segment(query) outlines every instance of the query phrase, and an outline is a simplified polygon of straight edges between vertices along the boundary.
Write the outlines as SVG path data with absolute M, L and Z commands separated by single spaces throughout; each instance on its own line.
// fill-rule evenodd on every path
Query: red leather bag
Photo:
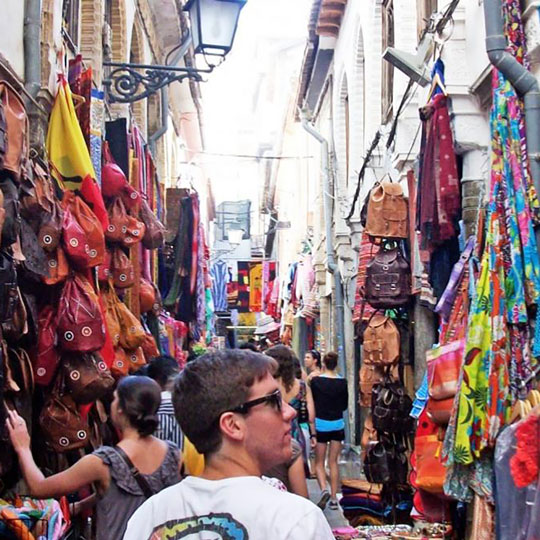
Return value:
M 127 256 L 120 247 L 114 250 L 112 255 L 111 268 L 112 279 L 115 287 L 120 288 L 128 288 L 133 286 L 135 279 L 135 275 L 133 266 Z
M 145 356 L 142 348 L 138 347 L 137 349 L 133 350 L 126 350 L 126 355 L 128 360 L 129 366 L 129 372 L 133 373 L 137 371 L 146 364 Z
M 104 163 L 102 168 L 101 183 L 102 192 L 104 196 L 110 198 L 119 196 L 122 191 L 128 183 L 125 175 L 121 168 L 116 164 L 112 156 L 108 143 L 106 141 L 103 147 Z
M 63 204 L 64 208 L 68 207 L 86 235 L 86 240 L 88 245 L 89 267 L 96 267 L 104 261 L 105 247 L 105 239 L 101 223 L 93 212 L 83 200 L 70 191 L 66 191 L 64 195 Z
M 112 289 L 103 289 L 101 294 L 103 301 L 105 321 L 113 346 L 117 347 L 119 343 L 121 329 L 117 314 L 116 305 L 119 300 Z
M 43 218 L 38 234 L 38 243 L 46 252 L 53 252 L 59 245 L 62 234 L 63 216 L 61 208 L 57 201 L 54 201 L 51 206 L 51 212 Z
M 121 198 L 116 198 L 110 208 L 109 213 L 109 224 L 106 235 L 108 241 L 116 243 L 120 243 L 127 247 L 130 247 L 138 242 L 142 241 L 145 231 L 145 227 L 143 222 L 139 221 L 127 213 L 126 208 Z
M 97 275 L 100 283 L 108 283 L 111 276 L 112 278 L 111 270 L 112 258 L 112 254 L 110 250 L 106 249 L 105 253 L 104 262 L 98 266 Z
M 48 305 L 41 310 L 38 317 L 38 333 L 37 354 L 34 366 L 35 383 L 44 386 L 50 385 L 57 370 L 60 358 L 55 346 L 57 326 L 56 311 L 52 306 Z
M 145 333 L 144 341 L 141 346 L 142 350 L 143 350 L 146 361 L 148 362 L 152 359 L 160 355 L 160 353 L 157 347 L 156 342 L 153 335 L 149 333 Z
M 58 325 L 57 334 L 59 347 L 64 350 L 84 353 L 98 350 L 102 348 L 105 342 L 105 328 L 100 309 L 98 299 L 91 286 L 83 277 L 76 275 L 67 279 L 62 292 L 58 309 Z
M 62 237 L 62 242 L 65 252 L 73 266 L 79 269 L 86 269 L 90 267 L 91 259 L 89 253 L 90 249 L 88 245 L 86 233 L 75 218 L 69 208 L 65 208 L 64 213 Z
M 135 213 L 139 213 L 141 202 L 141 196 L 137 190 L 131 186 L 132 185 L 127 184 L 120 194 L 125 206 L 131 211 Z
M 147 202 L 143 200 L 141 206 L 141 213 L 140 211 L 141 218 L 145 226 L 145 231 L 143 239 L 143 244 L 146 249 L 155 249 L 161 247 L 164 242 L 164 238 L 165 228 L 152 211 Z

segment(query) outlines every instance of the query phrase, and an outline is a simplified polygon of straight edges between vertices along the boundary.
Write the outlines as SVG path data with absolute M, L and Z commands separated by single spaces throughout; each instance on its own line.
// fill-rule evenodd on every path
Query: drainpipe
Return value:
M 534 185 L 537 191 L 540 192 L 540 90 L 538 82 L 534 75 L 516 60 L 506 49 L 508 45 L 504 32 L 504 24 L 502 10 L 502 0 L 484 0 L 484 12 L 486 32 L 486 50 L 491 63 L 507 78 L 516 90 L 524 99 L 524 104 L 526 123 L 527 146 L 529 158 L 530 170 Z
M 168 123 L 169 113 L 168 108 L 169 104 L 168 99 L 168 91 L 167 86 L 161 87 L 161 125 L 149 138 L 149 147 L 152 155 L 156 158 L 156 144 L 157 140 L 161 138 L 167 131 L 168 127 Z
M 323 194 L 323 204 L 326 234 L 326 254 L 327 258 L 326 267 L 327 271 L 333 274 L 334 279 L 335 299 L 335 316 L 337 327 L 338 355 L 340 372 L 347 378 L 344 337 L 344 311 L 343 288 L 340 272 L 335 259 L 332 238 L 332 217 L 330 189 L 330 176 L 329 163 L 328 142 L 308 121 L 305 115 L 301 112 L 301 119 L 303 128 L 321 144 L 322 160 Z
M 41 19 L 41 0 L 25 0 L 24 27 L 24 62 L 25 88 L 32 97 L 36 98 L 38 92 L 41 86 L 41 56 L 40 41 Z

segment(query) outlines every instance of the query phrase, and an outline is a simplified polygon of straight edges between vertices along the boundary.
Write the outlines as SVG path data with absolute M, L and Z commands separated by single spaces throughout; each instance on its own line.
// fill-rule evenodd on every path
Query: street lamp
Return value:
M 175 81 L 181 82 L 186 79 L 202 82 L 202 74 L 211 73 L 216 65 L 207 63 L 207 69 L 199 69 L 191 67 L 179 67 L 174 65 L 184 56 L 190 44 L 193 44 L 195 54 L 220 56 L 223 60 L 232 47 L 241 10 L 248 0 L 189 0 L 183 9 L 189 12 L 191 23 L 191 31 L 183 42 L 174 47 L 169 56 L 173 51 L 177 51 L 176 60 L 169 65 L 153 65 L 115 62 L 104 62 L 104 66 L 109 66 L 114 68 L 104 82 L 110 102 L 129 103 L 143 99 Z

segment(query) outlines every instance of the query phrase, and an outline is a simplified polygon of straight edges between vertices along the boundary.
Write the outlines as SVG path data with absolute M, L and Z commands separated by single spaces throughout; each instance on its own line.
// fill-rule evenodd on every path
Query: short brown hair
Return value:
M 176 418 L 182 430 L 198 451 L 206 456 L 217 452 L 223 443 L 218 421 L 222 413 L 239 406 L 248 400 L 251 386 L 265 377 L 268 373 L 273 374 L 276 368 L 276 361 L 265 355 L 247 350 L 230 349 L 230 350 L 210 352 L 187 364 L 184 370 L 176 377 L 172 397 Z
M 266 350 L 264 354 L 273 358 L 277 361 L 278 365 L 277 371 L 274 373 L 274 377 L 280 378 L 287 392 L 293 387 L 296 375 L 295 370 L 295 360 L 298 361 L 294 352 L 291 348 L 282 344 L 278 344 Z
M 337 353 L 333 352 L 329 352 L 324 355 L 323 360 L 324 365 L 327 369 L 332 370 L 336 369 L 338 362 L 338 357 Z

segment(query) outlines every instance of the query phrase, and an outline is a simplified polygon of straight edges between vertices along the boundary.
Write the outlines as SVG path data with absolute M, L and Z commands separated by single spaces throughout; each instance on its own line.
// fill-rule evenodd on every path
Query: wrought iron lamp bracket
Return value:
M 104 62 L 104 66 L 114 68 L 103 82 L 106 88 L 110 102 L 123 103 L 131 103 L 148 97 L 163 87 L 168 85 L 175 81 L 181 82 L 186 79 L 203 82 L 202 74 L 212 73 L 214 66 L 209 65 L 208 69 L 199 69 L 184 67 L 124 63 L 112 62 Z

